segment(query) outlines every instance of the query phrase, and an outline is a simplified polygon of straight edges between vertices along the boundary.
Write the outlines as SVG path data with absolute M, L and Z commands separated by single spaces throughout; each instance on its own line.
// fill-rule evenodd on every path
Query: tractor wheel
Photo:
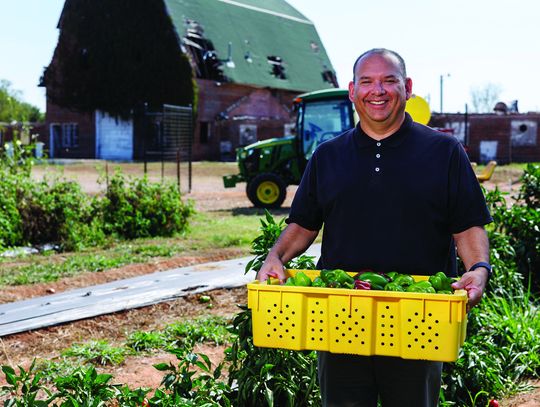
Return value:
M 286 195 L 286 183 L 278 176 L 271 173 L 264 173 L 256 176 L 247 184 L 247 195 L 249 199 L 254 205 L 255 207 L 266 208 L 279 208 L 285 199 Z

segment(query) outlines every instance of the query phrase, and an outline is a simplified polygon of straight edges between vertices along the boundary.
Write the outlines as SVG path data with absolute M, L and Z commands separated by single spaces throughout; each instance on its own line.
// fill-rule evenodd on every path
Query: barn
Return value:
M 48 135 L 44 140 L 51 158 L 90 158 L 120 160 L 142 160 L 148 145 L 155 145 L 156 139 L 167 127 L 164 123 L 165 110 L 176 113 L 173 106 L 192 103 L 193 113 L 183 115 L 192 121 L 188 127 L 190 148 L 194 160 L 233 160 L 235 148 L 255 141 L 289 134 L 292 127 L 291 101 L 299 93 L 338 86 L 334 70 L 313 23 L 283 0 L 107 0 L 98 4 L 88 0 L 66 0 L 58 26 L 60 36 L 51 63 L 45 70 L 42 80 L 47 92 L 46 122 Z M 186 62 L 186 70 L 178 59 L 179 54 Z

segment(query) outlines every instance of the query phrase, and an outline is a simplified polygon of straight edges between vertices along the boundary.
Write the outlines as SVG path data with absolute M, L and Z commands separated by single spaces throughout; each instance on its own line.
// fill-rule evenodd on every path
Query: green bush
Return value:
M 522 184 L 519 193 L 510 207 L 503 194 L 497 189 L 486 194 L 494 220 L 494 230 L 509 237 L 509 244 L 515 249 L 515 259 L 518 269 L 525 279 L 526 284 L 531 283 L 535 292 L 540 292 L 540 166 L 529 164 L 521 177 Z
M 31 170 L 34 163 L 32 156 L 33 144 L 23 146 L 16 137 L 9 153 L 5 148 L 0 155 L 0 248 L 24 245 L 42 245 L 48 243 L 55 244 L 65 251 L 79 250 L 85 247 L 101 245 L 105 243 L 109 234 L 125 240 L 143 237 L 170 236 L 187 230 L 189 217 L 193 212 L 191 203 L 183 204 L 178 187 L 172 183 L 150 183 L 146 177 L 127 180 L 121 173 L 116 173 L 112 178 L 104 197 L 92 197 L 82 191 L 78 183 L 59 178 L 36 181 L 31 178 Z
M 23 240 L 34 245 L 49 243 L 59 244 L 65 250 L 76 250 L 85 246 L 93 246 L 104 241 L 104 235 L 101 230 L 100 223 L 92 206 L 92 200 L 83 192 L 78 184 L 72 181 L 58 180 L 51 182 L 44 180 L 40 182 L 27 182 L 19 202 L 19 212 L 22 222 Z
M 188 223 L 188 218 L 193 212 L 191 203 L 184 204 L 181 199 L 181 195 L 176 185 L 172 183 L 161 184 L 157 183 L 150 183 L 146 177 L 134 179 L 127 179 L 118 171 L 111 179 L 105 196 L 100 204 L 100 209 L 103 215 L 104 227 L 106 231 L 127 239 L 156 236 L 170 236 L 186 230 Z
M 6 171 L 0 168 L 0 175 L 1 179 L 0 184 L 0 248 L 19 245 L 23 240 L 23 223 L 19 212 L 17 195 L 18 187 L 20 181 L 16 175 L 13 175 Z

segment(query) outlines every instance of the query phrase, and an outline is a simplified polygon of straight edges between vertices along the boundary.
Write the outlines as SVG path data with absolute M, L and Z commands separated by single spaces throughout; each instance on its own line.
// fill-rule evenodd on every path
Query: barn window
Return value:
M 53 135 L 54 143 L 55 143 L 62 148 L 73 148 L 79 146 L 79 132 L 77 123 L 57 123 L 51 125 L 51 130 Z
M 338 87 L 338 84 L 337 79 L 334 72 L 330 70 L 326 70 L 322 72 L 322 75 L 323 81 L 327 82 L 332 84 L 333 86 Z
M 271 65 L 272 69 L 271 74 L 272 72 L 272 75 L 279 79 L 287 79 L 287 77 L 285 73 L 285 66 L 284 66 L 282 58 L 278 56 L 268 56 L 267 59 L 268 63 Z
M 207 144 L 210 138 L 210 124 L 207 122 L 200 122 L 199 140 L 201 144 Z

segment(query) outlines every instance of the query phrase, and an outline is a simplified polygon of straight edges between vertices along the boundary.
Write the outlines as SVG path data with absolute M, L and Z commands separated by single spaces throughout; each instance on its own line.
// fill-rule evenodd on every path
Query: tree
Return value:
M 470 92 L 473 111 L 477 113 L 489 113 L 493 112 L 493 109 L 499 98 L 502 89 L 500 85 L 492 83 L 486 83 L 486 84 L 479 86 L 471 88 Z
M 37 122 L 45 120 L 42 112 L 40 112 L 39 108 L 28 103 L 22 101 L 22 96 L 20 91 L 11 89 L 11 82 L 3 79 L 0 82 L 0 122 L 7 122 L 9 123 L 13 121 L 24 122 Z
M 43 83 L 47 86 L 48 98 L 57 105 L 83 111 L 102 110 L 114 116 L 129 117 L 133 109 L 147 103 L 152 108 L 166 104 L 188 105 L 194 102 L 195 87 L 188 58 L 181 52 L 178 36 L 161 0 L 109 0 L 105 2 L 97 2 L 93 0 L 66 0 L 60 23 L 59 41 L 51 64 L 45 69 Z

